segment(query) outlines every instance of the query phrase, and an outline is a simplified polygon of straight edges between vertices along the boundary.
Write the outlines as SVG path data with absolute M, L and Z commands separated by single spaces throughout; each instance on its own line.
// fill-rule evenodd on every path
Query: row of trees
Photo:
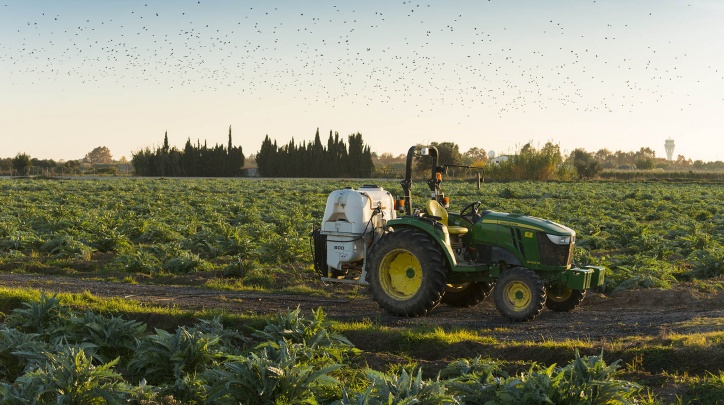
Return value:
M 563 165 L 564 161 L 559 146 L 549 142 L 541 149 L 537 149 L 530 144 L 526 144 L 515 155 L 506 155 L 503 159 L 491 161 L 483 148 L 471 148 L 466 153 L 461 152 L 458 145 L 453 142 L 433 142 L 429 145 L 436 147 L 438 151 L 438 165 L 449 164 L 448 175 L 455 177 L 464 177 L 472 175 L 476 172 L 482 172 L 487 178 L 512 179 L 548 180 L 570 176 L 570 168 Z M 404 175 L 406 156 L 400 155 L 394 159 L 390 154 L 383 154 L 377 158 L 379 163 L 376 174 L 385 177 L 399 177 Z M 413 170 L 427 177 L 431 169 L 431 159 L 416 155 Z M 459 166 L 471 166 L 466 168 Z
M 207 147 L 206 143 L 202 144 L 198 140 L 196 146 L 192 144 L 190 139 L 188 139 L 183 150 L 179 150 L 175 147 L 171 148 L 168 142 L 168 132 L 165 133 L 163 145 L 153 150 L 147 148 L 133 154 L 132 163 L 137 176 L 166 176 L 177 177 L 181 176 L 194 177 L 230 177 L 242 175 L 245 159 L 242 148 L 233 146 L 232 141 L 232 130 L 229 126 L 228 143 L 226 147 L 218 144 L 211 148 Z
M 481 169 L 485 172 L 485 176 L 490 178 L 524 180 L 559 180 L 586 179 L 596 177 L 604 167 L 611 169 L 616 162 L 633 164 L 625 168 L 635 168 L 643 170 L 649 170 L 655 168 L 655 154 L 650 148 L 643 148 L 638 152 L 623 153 L 619 151 L 615 154 L 605 151 L 600 151 L 594 154 L 581 149 L 577 149 L 567 156 L 562 155 L 559 145 L 548 142 L 541 148 L 536 148 L 530 143 L 526 144 L 516 153 L 512 155 L 506 155 L 495 161 L 489 161 L 484 154 L 471 164 L 470 159 L 471 153 L 461 154 L 456 144 L 448 142 L 438 143 L 433 142 L 432 145 L 438 148 L 441 163 L 470 164 Z M 417 163 L 427 162 L 427 160 L 421 160 Z M 418 165 L 418 169 L 428 169 L 422 167 Z
M 603 170 L 620 169 L 626 170 L 705 171 L 724 171 L 724 162 L 693 161 L 680 155 L 674 161 L 658 158 L 653 150 L 643 147 L 637 152 L 610 151 L 605 148 L 593 153 L 578 148 L 568 155 L 562 154 L 558 145 L 549 142 L 539 149 L 528 143 L 514 154 L 500 156 L 492 161 L 485 149 L 474 147 L 463 153 L 455 142 L 431 142 L 438 149 L 441 163 L 473 166 L 473 169 L 451 168 L 452 177 L 465 177 L 482 170 L 486 178 L 502 179 L 563 180 L 594 178 Z M 349 135 L 347 145 L 337 132 L 330 131 L 325 147 L 317 130 L 313 142 L 297 144 L 294 139 L 281 146 L 266 136 L 257 155 L 250 157 L 257 162 L 259 175 L 270 177 L 400 177 L 404 175 L 406 156 L 387 153 L 379 155 L 371 152 L 359 133 Z M 242 176 L 245 161 L 242 148 L 233 146 L 231 128 L 229 128 L 228 146 L 218 145 L 210 148 L 198 141 L 194 146 L 188 138 L 183 151 L 169 145 L 167 132 L 162 146 L 152 150 L 148 148 L 133 154 L 132 165 L 137 176 Z M 21 152 L 13 158 L 0 159 L 0 174 L 25 175 L 109 174 L 128 173 L 130 168 L 124 157 L 116 163 L 107 147 L 100 146 L 95 148 L 82 159 L 68 161 L 40 160 Z M 417 158 L 414 171 L 429 173 L 430 160 Z
M 656 157 L 655 152 L 649 148 L 642 148 L 637 152 L 610 151 L 603 149 L 596 152 L 589 152 L 583 149 L 576 149 L 568 155 L 562 154 L 559 145 L 548 142 L 541 148 L 536 148 L 530 142 L 513 154 L 500 156 L 491 160 L 484 149 L 475 147 L 462 154 L 458 145 L 452 142 L 433 142 L 429 145 L 437 147 L 441 163 L 451 163 L 457 165 L 470 165 L 473 169 L 450 168 L 451 173 L 456 177 L 467 176 L 481 170 L 486 178 L 503 179 L 556 180 L 588 179 L 596 177 L 604 170 L 657 170 L 687 172 L 693 170 L 724 171 L 724 162 L 719 161 L 715 162 L 692 161 L 681 156 L 672 161 Z M 404 174 L 406 155 L 400 155 L 395 157 L 387 152 L 375 157 L 376 169 L 376 177 L 399 177 Z M 419 172 L 429 173 L 430 160 L 417 157 L 414 169 Z
M 278 146 L 276 140 L 272 141 L 269 136 L 265 137 L 260 150 L 256 157 L 256 161 L 259 172 L 262 176 L 273 177 L 372 177 L 374 170 L 371 149 L 364 144 L 361 133 L 351 134 L 348 138 L 349 146 L 345 145 L 338 133 L 330 131 L 326 147 L 322 143 L 318 128 L 312 143 L 303 142 L 298 146 L 293 139 L 286 145 Z
M 55 175 L 78 174 L 89 172 L 93 174 L 103 173 L 108 174 L 114 174 L 118 173 L 118 166 L 122 166 L 127 163 L 124 156 L 119 162 L 114 162 L 108 147 L 100 146 L 95 148 L 82 159 L 63 161 L 56 161 L 52 159 L 43 159 L 33 158 L 26 153 L 18 153 L 14 158 L 0 158 L 0 173 L 6 173 L 12 175 L 22 176 L 37 175 L 46 175 L 50 176 Z

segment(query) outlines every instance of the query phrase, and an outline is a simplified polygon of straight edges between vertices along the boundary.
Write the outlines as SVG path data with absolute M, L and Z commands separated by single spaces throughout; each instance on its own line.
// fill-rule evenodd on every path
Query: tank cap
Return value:
M 377 185 L 375 185 L 365 184 L 367 185 L 363 185 L 359 188 L 372 188 L 382 190 L 382 188 Z

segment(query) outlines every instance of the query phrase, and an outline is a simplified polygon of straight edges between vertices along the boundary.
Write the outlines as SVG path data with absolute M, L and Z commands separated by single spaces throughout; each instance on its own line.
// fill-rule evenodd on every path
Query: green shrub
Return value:
M 695 278 L 711 278 L 724 274 L 724 248 L 719 247 L 714 249 L 698 250 L 692 252 L 688 259 L 690 262 L 693 268 L 691 272 Z
M 184 251 L 177 256 L 170 259 L 163 264 L 163 270 L 175 274 L 185 274 L 194 271 L 203 271 L 211 268 L 210 264 L 202 259 L 198 255 Z
M 5 400 L 12 403 L 11 398 L 20 403 L 47 404 L 109 404 L 123 403 L 133 390 L 130 386 L 125 383 L 122 376 L 113 370 L 117 360 L 98 366 L 94 365 L 91 357 L 87 356 L 84 350 L 74 346 L 63 346 L 55 353 L 44 353 L 48 360 L 35 370 L 27 373 L 16 380 L 14 389 L 10 389 L 6 386 L 6 395 L 11 396 Z
M 32 334 L 24 333 L 16 329 L 9 328 L 4 325 L 0 326 L 0 381 L 11 382 L 24 373 L 28 365 L 45 359 L 42 353 L 49 351 L 49 346 L 46 342 L 42 341 L 38 334 Z
M 180 241 L 182 238 L 181 234 L 166 224 L 154 221 L 144 221 L 139 228 L 140 234 L 137 238 L 137 242 L 144 243 L 167 243 Z
M 162 268 L 162 262 L 153 254 L 140 249 L 134 252 L 124 253 L 117 256 L 114 261 L 114 265 L 122 270 L 134 273 L 139 273 L 152 275 L 158 273 Z
M 257 331 L 251 335 L 264 341 L 277 342 L 285 341 L 285 342 L 302 344 L 314 348 L 351 348 L 354 346 L 347 338 L 340 334 L 330 331 L 331 324 L 327 319 L 321 307 L 313 312 L 313 319 L 307 319 L 300 315 L 301 310 L 298 306 L 297 309 L 283 313 L 280 311 L 273 320 L 268 321 L 263 330 Z
M 222 358 L 224 354 L 221 349 L 218 336 L 208 335 L 199 330 L 191 331 L 184 327 L 179 327 L 174 334 L 157 328 L 155 334 L 147 336 L 140 341 L 133 356 L 128 364 L 128 369 L 138 380 L 145 378 L 150 384 L 161 384 L 181 379 L 188 374 L 192 375 L 218 363 Z
M 132 241 L 125 235 L 114 228 L 101 227 L 91 243 L 91 246 L 95 249 L 101 252 L 130 252 L 134 250 Z
M 484 361 L 479 357 L 472 360 L 464 359 L 456 361 L 450 364 L 440 372 L 439 378 L 446 380 L 445 384 L 449 392 L 457 398 L 464 399 L 463 403 L 470 404 L 482 404 L 494 400 L 501 381 L 505 380 L 509 376 L 500 367 L 500 365 L 493 361 Z
M 73 237 L 69 235 L 60 235 L 52 238 L 43 243 L 40 248 L 41 252 L 45 253 L 54 258 L 77 258 L 86 260 L 90 260 L 90 256 L 94 249 L 87 245 L 77 240 Z
M 42 244 L 42 241 L 34 231 L 30 230 L 13 230 L 5 236 L 0 237 L 0 250 L 9 251 L 26 251 L 39 248 Z
M 73 315 L 68 319 L 69 331 L 65 336 L 66 340 L 73 343 L 89 343 L 95 346 L 95 356 L 105 363 L 119 357 L 125 358 L 131 355 L 136 349 L 138 342 L 143 336 L 147 325 L 137 321 L 124 319 L 120 317 L 99 315 L 87 310 L 81 315 Z
M 303 260 L 307 261 L 311 261 L 308 243 L 306 239 L 297 234 L 289 235 L 285 235 L 271 234 L 263 240 L 259 249 L 258 248 L 259 259 L 262 263 L 271 264 L 280 264 L 297 263 Z
M 238 330 L 227 328 L 224 326 L 221 320 L 221 315 L 208 320 L 202 319 L 198 320 L 196 324 L 188 330 L 192 334 L 199 333 L 217 337 L 220 346 L 219 350 L 232 355 L 236 355 L 240 353 L 244 345 L 250 342 L 250 340 L 241 334 Z
M 602 404 L 636 404 L 636 395 L 642 390 L 638 384 L 615 379 L 619 361 L 607 366 L 601 356 L 580 357 L 577 350 L 574 360 L 561 369 L 554 365 L 541 370 L 535 365 L 526 373 L 506 378 L 493 377 L 492 373 L 480 373 L 481 378 L 473 372 L 473 379 L 464 374 L 451 380 L 445 382 L 463 403 L 487 403 L 503 405 L 548 404 Z
M 318 369 L 299 360 L 314 356 L 308 352 L 300 356 L 300 351 L 310 351 L 310 348 L 298 345 L 288 345 L 282 341 L 278 346 L 268 345 L 248 356 L 235 358 L 223 363 L 220 368 L 208 370 L 205 374 L 210 384 L 208 402 L 219 404 L 284 404 L 316 403 L 315 394 L 329 385 L 338 385 L 339 381 L 329 376 L 329 373 L 343 366 L 336 363 Z
M 14 309 L 6 319 L 6 323 L 8 327 L 15 328 L 23 332 L 37 334 L 47 341 L 63 337 L 66 331 L 66 323 L 70 315 L 70 308 L 60 305 L 60 300 L 54 295 L 50 298 L 42 292 L 40 297 L 37 301 L 23 302 L 21 307 Z
M 365 392 L 353 394 L 345 393 L 342 401 L 336 402 L 340 404 L 455 404 L 460 403 L 452 394 L 448 392 L 443 382 L 436 380 L 422 380 L 422 370 L 418 369 L 416 373 L 402 369 L 398 375 L 391 375 L 369 369 L 366 374 L 371 383 Z

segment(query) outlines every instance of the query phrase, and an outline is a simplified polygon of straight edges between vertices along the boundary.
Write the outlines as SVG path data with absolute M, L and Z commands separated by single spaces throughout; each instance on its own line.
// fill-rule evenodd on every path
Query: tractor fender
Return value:
M 454 268 L 457 264 L 455 257 L 449 242 L 449 236 L 445 230 L 444 225 L 432 219 L 423 217 L 404 216 L 396 219 L 388 220 L 386 226 L 393 229 L 410 228 L 414 228 L 429 235 L 433 239 L 445 256 L 450 268 Z

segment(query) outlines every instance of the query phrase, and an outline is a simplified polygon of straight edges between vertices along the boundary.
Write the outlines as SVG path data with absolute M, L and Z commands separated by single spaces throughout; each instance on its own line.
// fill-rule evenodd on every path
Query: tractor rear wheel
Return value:
M 545 304 L 548 309 L 560 312 L 568 312 L 579 306 L 586 294 L 586 290 L 578 290 L 566 288 L 561 291 L 557 291 L 556 289 L 549 288 L 546 292 L 547 297 Z
M 531 320 L 538 316 L 542 310 L 546 301 L 546 293 L 543 282 L 536 273 L 526 268 L 520 267 L 514 267 L 503 272 L 496 281 L 493 294 L 496 306 L 500 312 L 508 318 L 514 321 L 526 321 Z
M 442 303 L 455 307 L 460 307 L 464 308 L 473 306 L 483 301 L 489 294 L 493 287 L 490 283 L 477 281 L 475 282 L 469 282 L 461 284 L 447 284 L 445 288 L 445 292 L 442 298 Z
M 386 311 L 397 316 L 416 317 L 425 315 L 439 304 L 445 289 L 446 272 L 442 254 L 435 242 L 427 234 L 411 229 L 404 228 L 385 234 L 376 242 L 367 258 L 367 273 L 366 280 L 369 284 L 373 299 Z

